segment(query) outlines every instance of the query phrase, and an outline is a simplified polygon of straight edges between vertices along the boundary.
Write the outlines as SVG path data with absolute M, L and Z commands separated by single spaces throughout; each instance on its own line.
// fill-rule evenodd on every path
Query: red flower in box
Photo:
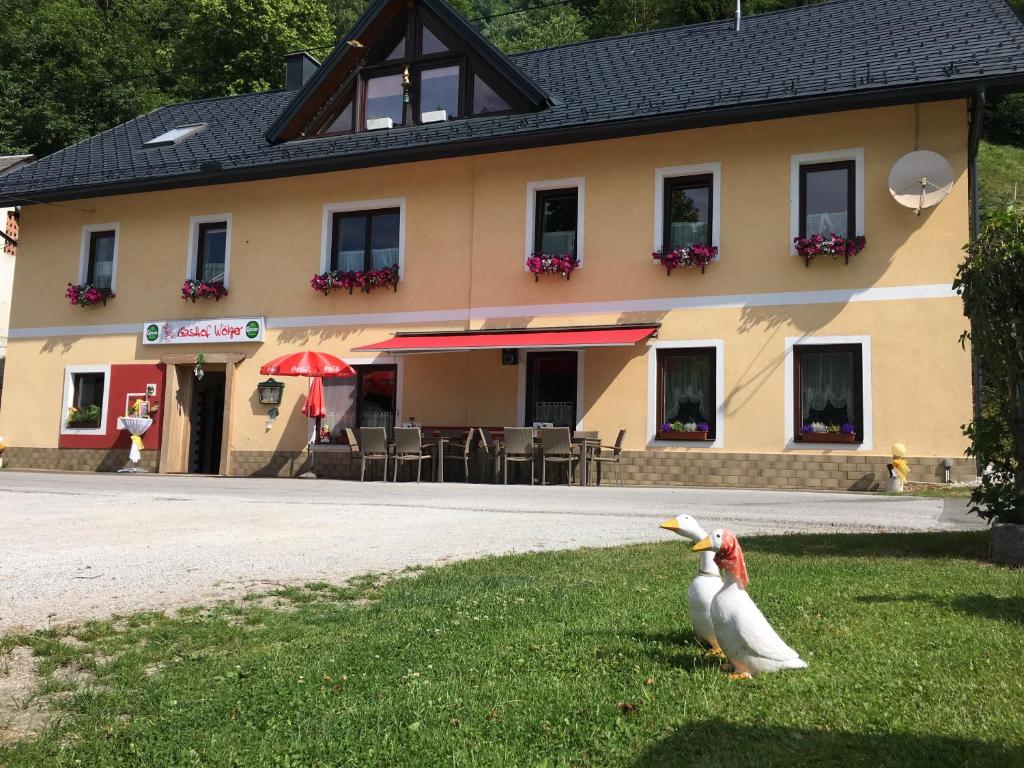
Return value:
M 394 266 L 362 271 L 342 271 L 334 270 L 315 275 L 310 280 L 310 285 L 313 290 L 327 295 L 336 290 L 345 289 L 351 294 L 356 287 L 367 293 L 376 288 L 385 288 L 390 287 L 396 291 L 399 280 L 399 265 Z
M 197 298 L 213 299 L 217 301 L 222 297 L 226 297 L 228 292 L 222 281 L 213 281 L 209 282 L 201 280 L 190 279 L 184 281 L 181 290 L 181 297 L 185 300 L 191 300 L 194 304 Z
M 65 295 L 71 305 L 87 307 L 101 304 L 106 305 L 107 301 L 115 297 L 114 292 L 106 288 L 98 288 L 89 284 L 75 284 L 69 283 Z
M 572 272 L 579 266 L 579 262 L 573 254 L 566 253 L 561 255 L 535 254 L 529 257 L 526 263 L 530 272 L 534 274 L 536 282 L 541 274 L 556 274 L 568 280 Z
M 699 267 L 704 274 L 706 265 L 717 258 L 718 252 L 718 247 L 700 244 L 695 244 L 688 247 L 675 249 L 670 251 L 665 250 L 657 251 L 652 254 L 654 260 L 664 265 L 670 275 L 673 269 L 681 267 L 688 268 Z
M 815 234 L 805 237 L 798 237 L 794 239 L 794 246 L 797 254 L 804 258 L 807 267 L 816 256 L 830 256 L 835 259 L 842 255 L 847 264 L 850 256 L 859 254 L 864 249 L 867 239 L 863 236 L 852 238 L 845 238 L 838 235 L 829 235 Z

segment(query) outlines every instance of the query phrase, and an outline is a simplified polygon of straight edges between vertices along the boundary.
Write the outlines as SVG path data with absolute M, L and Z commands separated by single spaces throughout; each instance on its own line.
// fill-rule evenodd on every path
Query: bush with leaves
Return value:
M 965 315 L 971 320 L 971 330 L 963 334 L 962 341 L 970 340 L 981 363 L 984 379 L 982 388 L 984 404 L 976 419 L 963 430 L 972 442 L 967 454 L 976 457 L 986 469 L 980 486 L 973 492 L 971 510 L 990 522 L 997 515 L 1002 522 L 1024 523 L 1024 210 L 1011 207 L 986 217 L 977 239 L 966 247 L 967 256 L 958 271 L 954 286 L 963 299 Z

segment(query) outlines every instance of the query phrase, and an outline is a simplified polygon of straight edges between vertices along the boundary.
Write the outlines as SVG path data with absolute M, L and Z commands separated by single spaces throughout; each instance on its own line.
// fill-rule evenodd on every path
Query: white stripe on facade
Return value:
M 349 326 L 394 326 L 479 320 L 528 318 L 540 316 L 559 316 L 659 312 L 687 310 L 810 305 L 822 304 L 957 298 L 957 294 L 948 283 L 926 285 L 763 293 L 578 303 L 481 307 L 468 309 L 334 315 L 321 315 L 267 318 L 266 325 L 272 329 Z M 139 332 L 140 323 L 112 325 L 88 325 L 24 328 L 11 328 L 10 338 L 17 339 L 67 336 L 134 335 Z

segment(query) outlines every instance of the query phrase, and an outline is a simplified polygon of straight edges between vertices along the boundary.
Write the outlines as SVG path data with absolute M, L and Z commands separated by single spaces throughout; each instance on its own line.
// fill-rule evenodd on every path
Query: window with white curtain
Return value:
M 712 348 L 679 348 L 658 350 L 658 424 L 678 422 L 687 423 L 707 423 L 709 428 L 708 439 L 713 440 L 715 435 L 717 405 L 715 376 L 716 362 L 716 350 Z
M 394 426 L 396 413 L 397 365 L 357 365 L 357 375 L 353 377 L 323 379 L 326 416 L 321 421 L 321 432 L 326 428 L 330 433 L 332 441 L 338 441 L 343 437 L 345 428 L 357 429 L 361 427 L 384 427 L 391 436 Z M 318 441 L 323 442 L 322 438 L 318 434 Z
M 863 435 L 862 348 L 861 344 L 844 344 L 840 345 L 798 345 L 794 347 L 795 397 L 796 434 L 802 434 L 804 425 L 820 424 L 830 428 L 841 428 L 845 425 L 853 424 L 858 437 Z M 805 435 L 804 439 L 814 439 Z

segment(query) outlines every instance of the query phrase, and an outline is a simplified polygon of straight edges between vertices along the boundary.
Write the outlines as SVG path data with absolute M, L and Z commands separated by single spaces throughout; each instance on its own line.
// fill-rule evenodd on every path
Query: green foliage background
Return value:
M 164 104 L 279 87 L 283 84 L 283 54 L 300 49 L 316 49 L 313 54 L 322 58 L 365 9 L 369 0 L 4 0 L 4 32 L 0 57 L 0 153 L 31 152 L 41 157 Z M 552 5 L 552 0 L 449 0 L 503 51 L 513 52 L 733 16 L 734 0 L 570 0 Z M 999 142 L 1024 145 L 1024 101 L 1011 99 L 994 109 L 991 124 Z M 809 4 L 814 0 L 744 0 L 745 13 L 752 14 Z

